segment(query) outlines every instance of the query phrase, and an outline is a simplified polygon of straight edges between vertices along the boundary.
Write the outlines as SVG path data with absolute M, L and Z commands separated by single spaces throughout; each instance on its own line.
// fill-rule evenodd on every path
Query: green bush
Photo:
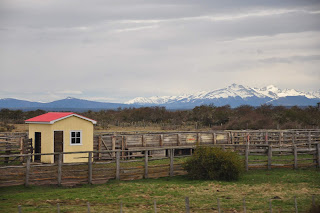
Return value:
M 184 165 L 184 169 L 188 172 L 189 177 L 192 179 L 217 180 L 225 180 L 227 181 L 238 180 L 241 174 L 244 169 L 244 163 L 237 153 L 230 151 L 225 151 L 220 148 L 206 147 L 197 147 L 192 157 L 186 161 Z

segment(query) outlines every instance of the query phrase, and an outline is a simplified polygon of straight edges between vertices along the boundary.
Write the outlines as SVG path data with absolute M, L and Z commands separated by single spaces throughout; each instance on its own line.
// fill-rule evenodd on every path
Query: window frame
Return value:
M 70 145 L 72 146 L 76 146 L 83 145 L 82 142 L 82 130 L 71 130 L 70 133 Z M 75 136 L 76 137 L 72 137 L 72 133 L 74 132 L 76 133 L 79 132 L 80 133 L 80 139 L 80 143 L 72 143 L 72 138 L 79 138 L 79 137 Z

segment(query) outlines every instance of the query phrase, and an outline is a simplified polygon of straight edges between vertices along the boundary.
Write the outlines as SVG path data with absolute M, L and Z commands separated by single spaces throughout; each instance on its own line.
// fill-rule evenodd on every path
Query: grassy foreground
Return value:
M 190 180 L 183 176 L 171 178 L 150 179 L 131 181 L 110 181 L 106 184 L 100 185 L 85 185 L 74 188 L 45 187 L 33 186 L 28 188 L 21 186 L 0 188 L 0 206 L 1 212 L 17 212 L 17 206 L 22 205 L 22 212 L 57 212 L 57 203 L 59 203 L 61 212 L 87 212 L 87 202 L 90 202 L 91 208 L 91 212 L 119 212 L 120 208 L 120 204 L 121 200 L 123 204 L 123 212 L 154 212 L 153 207 L 153 200 L 157 200 L 157 212 L 185 212 L 185 198 L 187 195 L 190 199 L 191 212 L 217 212 L 217 198 L 219 198 L 221 207 L 224 212 L 243 212 L 243 198 L 246 197 L 246 207 L 248 212 L 269 212 L 269 202 L 272 198 L 273 212 L 294 212 L 294 195 L 297 199 L 299 212 L 305 212 L 311 207 L 312 199 L 312 195 L 315 195 L 316 202 L 319 206 L 320 200 L 320 171 L 315 169 L 302 170 L 280 169 L 276 169 L 271 171 L 261 170 L 250 171 L 244 174 L 240 181 L 234 182 L 212 181 L 200 181 Z

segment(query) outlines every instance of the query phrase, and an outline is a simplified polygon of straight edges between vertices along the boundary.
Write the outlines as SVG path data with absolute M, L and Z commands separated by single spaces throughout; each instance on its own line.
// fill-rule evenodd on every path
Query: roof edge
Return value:
M 32 121 L 25 121 L 26 124 L 52 124 L 50 122 L 46 122 Z
M 94 120 L 75 113 L 74 113 L 67 115 L 63 117 L 50 121 L 40 122 L 42 121 L 27 121 L 26 119 L 25 123 L 28 124 L 53 124 L 58 121 L 74 116 L 85 120 L 91 122 L 93 124 L 97 124 L 97 121 Z
M 55 120 L 50 121 L 50 124 L 52 124 L 58 121 L 74 116 L 91 122 L 94 124 L 95 124 L 98 122 L 92 119 L 90 119 L 81 115 L 79 115 L 75 113 L 72 114 L 68 115 L 61 118 L 59 118 Z

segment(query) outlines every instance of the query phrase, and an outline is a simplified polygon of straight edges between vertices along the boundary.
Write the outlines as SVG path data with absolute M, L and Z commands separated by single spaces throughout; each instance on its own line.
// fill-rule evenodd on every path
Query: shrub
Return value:
M 192 179 L 217 180 L 227 180 L 225 181 L 238 180 L 240 175 L 244 169 L 244 164 L 242 160 L 237 153 L 230 151 L 225 151 L 219 148 L 207 147 L 197 147 L 192 157 L 186 161 L 184 165 L 184 169 L 188 172 L 188 176 Z

